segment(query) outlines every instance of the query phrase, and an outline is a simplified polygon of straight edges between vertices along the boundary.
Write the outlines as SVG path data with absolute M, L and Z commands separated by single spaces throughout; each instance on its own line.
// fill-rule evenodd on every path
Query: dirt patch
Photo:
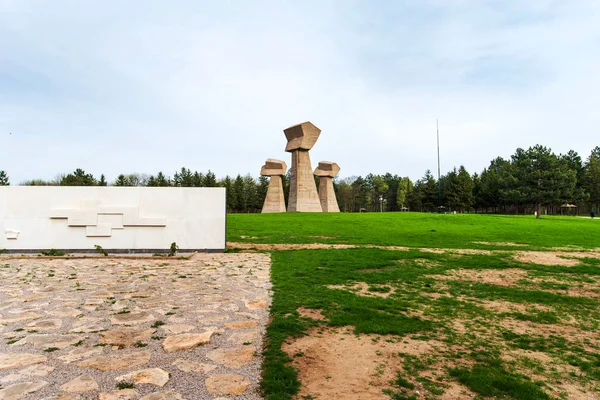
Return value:
M 410 249 L 409 247 L 401 246 L 389 246 L 371 245 L 367 245 L 363 247 L 369 248 L 373 248 L 385 250 L 398 251 L 409 251 Z
M 565 253 L 555 252 L 536 252 L 531 251 L 527 252 L 518 252 L 512 256 L 517 261 L 525 263 L 533 263 L 543 265 L 573 266 L 580 264 L 580 260 L 574 259 L 563 258 L 559 256 Z
M 304 244 L 265 244 L 249 243 L 231 242 L 227 242 L 227 249 L 252 249 L 268 251 L 287 250 L 319 249 L 347 249 L 354 248 L 357 247 L 353 245 L 335 244 L 324 244 L 320 243 Z
M 542 352 L 519 349 L 515 349 L 503 353 L 501 358 L 506 361 L 510 361 L 522 358 L 526 358 L 540 362 L 547 365 L 554 363 L 554 359 L 547 354 Z
M 524 247 L 528 246 L 527 244 L 523 244 L 508 242 L 491 242 L 479 241 L 476 241 L 471 243 L 478 244 L 492 246 L 516 247 Z
M 429 248 L 420 248 L 419 251 L 426 253 L 443 254 L 447 253 L 451 254 L 468 255 L 490 255 L 494 253 L 490 250 L 472 249 L 451 249 Z
M 543 352 L 518 349 L 503 352 L 501 357 L 504 361 L 511 362 L 521 362 L 527 360 L 534 361 L 546 369 L 550 369 L 553 375 L 559 374 L 566 378 L 558 381 L 543 373 L 531 375 L 529 370 L 517 367 L 515 371 L 530 375 L 532 380 L 545 381 L 548 386 L 550 394 L 555 398 L 564 398 L 582 400 L 598 400 L 598 397 L 593 397 L 597 392 L 596 388 L 585 386 L 591 386 L 586 383 L 580 382 L 570 382 L 567 377 L 581 374 L 579 368 L 573 366 L 565 363 L 561 360 L 553 357 Z
M 510 312 L 516 312 L 525 313 L 533 311 L 549 311 L 553 308 L 537 304 L 517 303 L 507 301 L 499 300 L 495 300 L 491 301 L 476 299 L 472 299 L 476 304 L 485 308 L 491 311 L 494 311 L 499 313 Z
M 330 289 L 333 289 L 349 291 L 357 295 L 367 297 L 376 297 L 387 298 L 395 292 L 396 288 L 390 285 L 380 284 L 374 284 L 370 285 L 364 282 L 356 282 L 356 283 L 344 285 L 330 285 L 326 286 Z
M 419 250 L 422 252 L 429 253 L 439 254 L 443 254 L 447 251 L 443 249 L 431 248 L 420 248 Z
M 563 252 L 565 251 L 549 252 L 519 251 L 512 257 L 519 262 L 540 264 L 545 265 L 573 266 L 580 265 L 580 258 L 591 258 L 600 259 L 600 253 L 596 252 Z
M 297 309 L 297 310 L 301 317 L 308 318 L 315 320 L 321 321 L 322 320 L 327 320 L 327 318 L 322 314 L 322 310 L 318 309 L 309 309 L 302 307 L 301 307 Z
M 431 341 L 427 342 L 405 339 L 400 342 L 394 340 L 386 341 L 387 336 L 373 335 L 353 335 L 351 328 L 329 329 L 319 334 L 315 328 L 308 335 L 286 344 L 282 348 L 293 360 L 292 364 L 299 372 L 301 387 L 299 398 L 336 399 L 354 399 L 358 400 L 389 399 L 381 390 L 391 388 L 389 382 L 395 378 L 397 371 L 401 369 L 402 359 L 396 355 L 402 353 L 419 356 L 437 352 L 437 346 L 444 347 L 441 342 Z M 390 336 L 389 339 L 396 339 Z
M 435 292 L 421 292 L 420 295 L 426 297 L 428 297 L 434 300 L 437 300 L 442 297 L 451 297 L 448 295 Z
M 513 332 L 520 335 L 525 334 L 535 336 L 541 336 L 545 337 L 554 336 L 558 336 L 566 339 L 571 342 L 579 344 L 593 351 L 597 352 L 600 347 L 600 338 L 597 334 L 568 325 L 541 324 L 530 321 L 524 321 L 508 318 L 501 321 L 500 326 Z
M 452 280 L 471 281 L 502 286 L 511 286 L 520 280 L 527 276 L 527 272 L 520 269 L 513 268 L 509 269 L 504 269 L 500 270 L 496 269 L 481 270 L 465 269 L 458 269 L 448 271 L 447 275 L 431 275 L 431 277 L 441 280 Z

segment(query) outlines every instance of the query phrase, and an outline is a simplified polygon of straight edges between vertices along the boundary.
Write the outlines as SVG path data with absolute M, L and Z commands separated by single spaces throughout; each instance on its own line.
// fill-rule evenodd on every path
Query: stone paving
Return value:
M 140 399 L 147 400 L 204 399 L 259 399 L 260 352 L 270 301 L 269 254 L 197 254 L 187 259 L 126 257 L 51 259 L 36 257 L 0 257 L 0 399 L 89 399 L 112 400 Z

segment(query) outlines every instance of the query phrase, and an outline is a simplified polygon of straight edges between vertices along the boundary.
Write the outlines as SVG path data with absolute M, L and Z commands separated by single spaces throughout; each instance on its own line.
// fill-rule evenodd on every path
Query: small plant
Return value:
M 167 312 L 165 315 L 168 316 L 175 315 L 176 313 L 172 311 Z
M 94 245 L 96 252 L 103 255 L 104 256 L 108 256 L 108 253 L 99 245 Z
M 56 256 L 60 257 L 65 255 L 65 253 L 59 250 L 55 249 L 50 249 L 48 250 L 42 250 L 40 251 L 41 255 L 48 256 Z
M 369 292 L 388 293 L 391 291 L 391 288 L 386 286 L 380 286 L 382 287 L 376 286 L 369 286 L 368 289 Z
M 60 349 L 55 347 L 51 347 L 44 350 L 44 351 L 49 353 L 52 352 L 59 350 Z
M 15 343 L 19 341 L 19 339 L 11 339 L 7 341 L 7 344 L 10 345 Z
M 0 249 L 0 254 L 3 254 L 7 252 L 7 250 L 5 249 Z
M 174 257 L 179 249 L 179 248 L 176 243 L 177 242 L 172 242 L 174 243 L 171 243 L 168 256 L 170 257 Z
M 125 309 L 123 310 L 122 310 L 116 313 L 119 314 L 129 314 L 130 312 L 131 311 Z
M 122 381 L 118 383 L 117 382 L 116 387 L 121 390 L 126 389 L 130 389 L 134 388 L 134 383 L 125 381 Z
M 94 347 L 104 347 L 107 345 L 104 343 L 98 343 L 93 346 Z
M 139 342 L 138 341 L 135 345 L 135 347 L 140 348 L 147 347 L 148 345 L 147 343 Z
M 166 324 L 162 321 L 158 320 L 159 321 L 155 321 L 153 325 L 150 327 L 154 328 L 157 328 L 163 325 L 164 325 Z

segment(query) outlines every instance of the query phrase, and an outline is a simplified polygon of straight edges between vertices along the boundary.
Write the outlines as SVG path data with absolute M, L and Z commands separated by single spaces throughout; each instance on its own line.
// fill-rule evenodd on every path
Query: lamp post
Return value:
M 380 212 L 384 211 L 383 210 L 383 195 L 380 195 L 379 199 L 380 201 Z

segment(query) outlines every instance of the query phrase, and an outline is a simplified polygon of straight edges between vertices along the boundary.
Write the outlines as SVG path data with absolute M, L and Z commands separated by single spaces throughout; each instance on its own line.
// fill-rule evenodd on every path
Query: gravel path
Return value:
M 186 260 L 159 258 L 136 258 L 124 257 L 57 259 L 0 257 L 0 399 L 142 399 L 146 400 L 177 399 L 260 399 L 258 392 L 261 360 L 259 356 L 270 303 L 269 254 L 197 254 Z

